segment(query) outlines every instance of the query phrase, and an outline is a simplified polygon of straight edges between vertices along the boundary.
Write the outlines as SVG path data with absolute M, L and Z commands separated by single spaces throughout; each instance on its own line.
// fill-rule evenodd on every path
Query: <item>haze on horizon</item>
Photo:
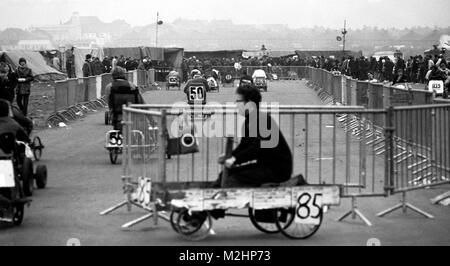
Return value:
M 450 1 L 446 0 L 243 0 L 169 0 L 157 2 L 150 0 L 129 0 L 125 1 L 113 0 L 2 0 L 2 16 L 0 16 L 0 29 L 13 27 L 20 28 L 27 28 L 31 26 L 54 25 L 68 20 L 73 12 L 79 12 L 81 16 L 97 16 L 106 23 L 118 19 L 124 20 L 133 26 L 143 26 L 156 22 L 156 11 L 160 12 L 161 19 L 167 22 L 171 22 L 178 18 L 188 19 L 211 20 L 215 19 L 226 20 L 231 20 L 236 24 L 282 24 L 294 28 L 321 26 L 338 29 L 342 27 L 344 19 L 348 20 L 350 28 L 361 28 L 365 26 L 376 26 L 380 28 L 401 28 L 418 26 L 441 27 L 450 27 L 450 17 L 447 12 L 450 8 Z

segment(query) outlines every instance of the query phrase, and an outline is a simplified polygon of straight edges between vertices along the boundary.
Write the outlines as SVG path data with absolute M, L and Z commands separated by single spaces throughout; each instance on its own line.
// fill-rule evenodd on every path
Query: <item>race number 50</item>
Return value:
M 204 87 L 197 86 L 193 87 L 195 86 L 189 88 L 189 99 L 192 101 L 203 101 L 204 99 Z
M 312 224 L 316 225 L 320 224 L 322 212 L 322 198 L 323 194 L 319 193 L 304 192 L 300 192 L 297 198 L 297 202 L 295 220 L 296 223 L 305 224 Z

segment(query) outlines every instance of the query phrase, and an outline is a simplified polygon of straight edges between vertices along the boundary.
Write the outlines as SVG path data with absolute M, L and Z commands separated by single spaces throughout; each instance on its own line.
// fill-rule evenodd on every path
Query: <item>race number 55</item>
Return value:
M 189 90 L 189 99 L 192 101 L 200 101 L 204 100 L 204 88 L 202 87 L 190 87 Z
M 320 224 L 321 220 L 322 210 L 322 198 L 323 194 L 319 193 L 303 192 L 299 192 L 297 199 L 297 203 L 295 215 L 295 222 L 302 224 L 312 224 L 316 225 Z

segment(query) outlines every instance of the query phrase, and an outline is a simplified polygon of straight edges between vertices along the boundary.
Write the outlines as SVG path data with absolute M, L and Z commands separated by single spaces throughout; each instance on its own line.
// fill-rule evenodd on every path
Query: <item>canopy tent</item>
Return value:
M 76 47 L 73 52 L 75 65 L 75 73 L 77 78 L 82 78 L 83 76 L 82 68 L 84 64 L 86 57 L 87 54 L 91 54 L 93 57 L 97 57 L 101 60 L 103 60 L 104 56 L 104 54 L 103 49 L 99 48 L 80 48 Z
M 103 47 L 104 55 L 108 57 L 115 56 L 119 57 L 123 56 L 126 58 L 131 58 L 138 59 L 142 58 L 142 51 L 140 47 L 125 47 L 121 48 L 104 48 Z
M 184 49 L 180 48 L 164 48 L 164 61 L 166 61 L 171 66 L 175 68 L 181 68 L 182 63 L 183 61 Z
M 22 58 L 26 59 L 28 67 L 30 68 L 35 76 L 35 78 L 41 81 L 58 80 L 66 79 L 66 75 L 49 66 L 46 62 L 44 58 L 39 52 L 29 51 L 21 51 L 17 50 L 15 51 L 0 52 L 0 61 L 6 62 L 12 66 L 15 70 L 19 65 L 19 59 Z
M 143 57 L 148 56 L 152 60 L 159 61 L 163 61 L 165 60 L 165 56 L 164 48 L 145 47 L 141 47 L 142 58 Z
M 314 56 L 317 57 L 323 56 L 327 58 L 333 55 L 336 59 L 340 60 L 344 57 L 344 53 L 342 50 L 330 51 L 300 51 L 298 50 L 294 52 L 301 58 L 309 58 Z M 361 51 L 357 52 L 353 51 L 347 51 L 349 50 L 345 51 L 345 55 L 346 57 L 351 56 L 355 57 L 355 58 L 363 56 L 362 52 Z
M 212 59 L 213 58 L 217 59 L 228 58 L 233 58 L 238 59 L 236 58 L 241 58 L 244 51 L 245 50 L 221 50 L 217 51 L 186 51 L 184 54 L 186 58 L 189 58 L 194 57 L 203 59 L 204 58 Z
M 106 57 L 116 56 L 119 57 L 123 55 L 125 57 L 131 57 L 135 59 L 141 59 L 146 56 L 149 56 L 152 60 L 159 61 L 163 61 L 167 62 L 171 66 L 177 68 L 181 68 L 182 61 L 183 57 L 184 49 L 180 48 L 165 48 L 143 47 L 126 47 L 124 48 L 76 48 L 74 49 L 75 67 L 75 73 L 78 78 L 82 77 L 82 67 L 85 61 L 86 55 L 90 54 L 94 57 L 98 57 L 101 61 Z
M 296 54 L 296 52 L 294 51 L 269 51 L 269 55 L 268 56 L 272 58 L 277 58 L 286 57 L 295 56 Z

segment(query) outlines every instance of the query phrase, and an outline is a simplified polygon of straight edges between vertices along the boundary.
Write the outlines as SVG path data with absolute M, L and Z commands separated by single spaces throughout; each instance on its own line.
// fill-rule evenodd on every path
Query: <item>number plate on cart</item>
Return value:
M 11 188 L 15 187 L 14 175 L 14 171 L 12 162 L 8 160 L 0 160 L 0 188 Z
M 310 191 L 301 191 L 297 193 L 297 202 L 295 210 L 295 223 L 304 224 L 309 224 L 318 225 L 320 224 L 320 220 L 322 209 L 322 203 L 323 195 L 322 191 L 308 190 Z

